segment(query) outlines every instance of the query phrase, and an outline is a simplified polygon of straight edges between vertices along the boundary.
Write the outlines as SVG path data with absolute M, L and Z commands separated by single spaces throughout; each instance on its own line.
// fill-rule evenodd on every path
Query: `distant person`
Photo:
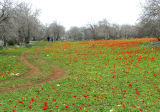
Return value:
M 49 36 L 47 37 L 48 43 L 50 41 L 50 37 Z
M 51 39 L 52 44 L 54 40 L 54 35 Z

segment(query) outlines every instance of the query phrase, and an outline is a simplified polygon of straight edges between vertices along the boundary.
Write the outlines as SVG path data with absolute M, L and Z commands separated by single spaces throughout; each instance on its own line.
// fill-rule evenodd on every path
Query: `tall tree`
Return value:
M 7 38 L 11 31 L 10 32 L 11 25 L 10 25 L 11 23 L 9 22 L 13 15 L 15 7 L 16 7 L 16 4 L 11 0 L 0 0 L 0 39 L 2 39 L 4 43 L 4 47 L 5 45 L 6 47 L 7 43 L 8 38 Z
M 63 35 L 64 37 L 65 32 L 65 28 L 61 25 L 56 22 L 54 22 L 50 24 L 48 28 L 49 36 L 52 36 L 50 37 L 54 36 L 55 40 L 60 40 Z
M 140 20 L 141 28 L 139 29 L 141 33 L 142 31 L 145 36 L 154 36 L 159 37 L 160 35 L 160 0 L 146 0 L 146 4 L 143 7 L 143 12 L 140 18 L 141 22 Z
M 69 31 L 68 30 L 68 35 L 70 39 L 78 40 L 82 40 L 82 36 L 83 36 L 81 29 L 77 27 L 71 27 Z
M 101 20 L 103 21 L 99 21 L 99 27 L 98 28 L 100 33 L 101 31 L 102 35 L 105 39 L 109 39 L 110 37 L 110 23 L 105 19 Z

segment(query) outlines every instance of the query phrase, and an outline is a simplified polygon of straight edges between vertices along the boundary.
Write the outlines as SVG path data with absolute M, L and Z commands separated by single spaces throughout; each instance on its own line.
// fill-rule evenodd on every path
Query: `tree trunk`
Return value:
M 33 41 L 36 41 L 36 39 L 34 35 L 33 37 Z
M 28 34 L 25 38 L 25 43 L 28 44 L 29 44 L 30 40 L 30 28 L 28 23 Z
M 6 47 L 7 45 L 7 38 L 6 40 L 5 36 L 3 36 L 3 42 L 5 43 L 2 45 Z

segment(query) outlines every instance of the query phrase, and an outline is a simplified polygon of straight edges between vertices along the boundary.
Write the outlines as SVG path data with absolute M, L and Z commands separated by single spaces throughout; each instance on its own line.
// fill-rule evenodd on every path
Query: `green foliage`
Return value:
M 16 44 L 16 40 L 8 40 L 7 42 L 9 46 L 14 46 Z
M 0 50 L 4 49 L 3 48 L 3 46 L 0 46 Z

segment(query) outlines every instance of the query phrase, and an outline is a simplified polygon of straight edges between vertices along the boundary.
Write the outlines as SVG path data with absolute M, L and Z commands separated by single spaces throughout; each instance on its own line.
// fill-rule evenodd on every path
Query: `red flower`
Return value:
M 35 101 L 32 97 L 32 102 L 34 102 Z
M 56 101 L 56 99 L 51 100 L 54 101 Z
M 139 94 L 138 88 L 136 88 L 135 91 L 136 94 Z
M 70 107 L 66 106 L 64 107 L 68 108 Z
M 82 107 L 79 106 L 80 110 L 82 110 Z
M 27 107 L 30 109 L 32 109 L 32 107 L 30 106 Z
M 139 112 L 143 112 L 142 109 L 138 109 L 141 111 Z
M 47 102 L 44 102 L 45 107 L 47 107 Z
M 58 108 L 58 107 L 55 103 L 55 107 Z
M 157 76 L 157 74 L 152 75 L 155 76 Z
M 23 104 L 22 100 L 21 102 L 20 100 L 19 103 Z
M 43 108 L 43 110 L 46 110 L 48 108 Z
M 144 103 L 146 101 L 143 100 L 142 102 Z
M 48 109 L 43 107 L 43 106 L 40 107 L 44 109 L 42 110 L 44 110 Z
M 98 99 L 99 99 L 99 97 L 95 97 Z

